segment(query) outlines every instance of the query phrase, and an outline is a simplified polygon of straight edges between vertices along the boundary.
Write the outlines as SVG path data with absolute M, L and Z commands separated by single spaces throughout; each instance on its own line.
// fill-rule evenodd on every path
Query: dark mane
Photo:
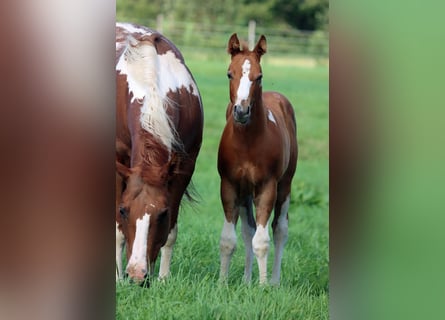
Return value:
M 186 174 L 186 172 L 181 172 L 180 168 L 180 164 L 183 164 L 188 161 L 194 161 L 182 150 L 182 146 L 178 147 L 169 154 L 167 149 L 158 139 L 154 138 L 152 134 L 142 129 L 141 135 L 144 141 L 143 154 L 143 161 L 141 169 L 141 177 L 144 182 L 152 186 L 166 186 L 173 175 L 177 175 Z M 186 190 L 186 196 L 190 201 L 194 201 L 197 192 L 190 186 L 190 190 Z
M 167 184 L 168 177 L 170 164 L 169 157 L 169 153 L 167 149 L 158 139 L 154 138 L 152 134 L 142 129 L 141 135 L 143 138 L 144 144 L 142 152 L 143 163 L 142 164 L 141 177 L 144 182 L 150 185 L 155 186 L 162 186 Z

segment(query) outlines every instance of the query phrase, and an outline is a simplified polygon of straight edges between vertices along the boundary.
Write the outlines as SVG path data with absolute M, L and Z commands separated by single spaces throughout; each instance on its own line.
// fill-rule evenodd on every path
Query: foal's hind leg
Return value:
M 280 283 L 281 264 L 284 247 L 287 241 L 288 237 L 288 212 L 290 200 L 290 187 L 283 192 L 283 190 L 279 190 L 276 204 L 275 209 L 274 218 L 272 224 L 274 245 L 275 247 L 275 252 L 271 283 L 276 285 Z
M 241 219 L 242 233 L 243 240 L 245 245 L 245 249 L 246 255 L 245 262 L 244 279 L 246 283 L 250 283 L 252 275 L 253 254 L 252 241 L 256 229 L 253 214 L 252 202 L 251 198 L 246 200 L 245 206 L 239 207 L 239 214 Z
M 268 223 L 276 198 L 276 183 L 273 179 L 255 189 L 256 195 L 254 200 L 256 209 L 256 231 L 252 240 L 253 250 L 258 262 L 259 274 L 259 284 L 267 284 L 267 262 L 270 244 L 270 239 L 268 229 Z

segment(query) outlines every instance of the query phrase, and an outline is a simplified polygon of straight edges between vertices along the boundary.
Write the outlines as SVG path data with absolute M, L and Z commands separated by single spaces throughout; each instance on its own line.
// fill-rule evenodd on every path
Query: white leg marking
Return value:
M 283 250 L 288 238 L 288 222 L 287 215 L 289 207 L 290 199 L 290 195 L 288 195 L 284 203 L 282 204 L 280 216 L 278 219 L 273 235 L 274 239 L 275 253 L 273 268 L 272 274 L 271 283 L 276 284 L 280 283 L 281 262 L 282 260 Z
M 236 246 L 237 236 L 236 238 L 235 225 L 229 222 L 225 219 L 221 235 L 220 242 L 220 257 L 221 261 L 220 276 L 220 280 L 226 281 L 228 275 L 229 267 L 231 258 L 235 250 Z
M 118 228 L 118 224 L 116 221 L 116 280 L 120 280 L 123 279 L 123 269 L 122 256 L 123 250 L 125 243 L 125 239 L 124 235 Z
M 253 255 L 252 240 L 255 233 L 255 228 L 251 227 L 248 223 L 247 213 L 250 214 L 245 207 L 240 207 L 239 211 L 241 220 L 242 231 L 242 235 L 245 246 L 246 254 L 245 265 L 244 276 L 244 280 L 248 283 L 251 281 L 252 273 Z
M 136 224 L 136 232 L 135 239 L 133 244 L 132 253 L 127 266 L 127 272 L 131 277 L 135 277 L 138 279 L 142 279 L 147 273 L 147 243 L 149 227 L 150 219 L 150 214 L 145 213 L 142 219 L 137 219 Z
M 257 259 L 259 271 L 259 280 L 260 284 L 267 284 L 267 259 L 268 255 L 270 238 L 268 232 L 268 225 L 267 222 L 265 228 L 260 224 L 257 225 L 257 229 L 254 236 L 252 241 L 253 249 L 255 255 Z
M 168 236 L 166 243 L 161 249 L 161 257 L 159 275 L 159 279 L 162 279 L 169 276 L 170 272 L 170 266 L 172 254 L 173 247 L 176 241 L 178 228 L 177 230 L 177 223 L 171 230 Z
M 243 62 L 242 69 L 242 75 L 239 86 L 237 92 L 237 96 L 235 104 L 240 105 L 242 101 L 248 99 L 252 82 L 249 78 L 251 64 L 249 60 L 247 59 Z

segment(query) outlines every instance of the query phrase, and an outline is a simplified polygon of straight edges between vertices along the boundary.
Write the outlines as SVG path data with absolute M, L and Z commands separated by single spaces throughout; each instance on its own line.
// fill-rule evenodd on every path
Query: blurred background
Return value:
M 227 26 L 221 39 L 211 53 L 216 58 L 224 55 L 228 36 L 236 31 L 247 40 L 249 20 L 256 21 L 256 37 L 267 29 L 270 57 L 280 54 L 273 33 L 324 35 L 327 50 L 327 10 L 323 11 L 325 21 L 313 28 L 285 21 L 285 16 L 298 17 L 289 7 L 283 13 L 270 15 L 275 2 L 223 1 L 151 1 L 149 6 L 142 1 L 101 0 L 55 1 L 7 0 L 0 2 L 0 32 L 4 50 L 0 51 L 2 114 L 0 120 L 2 187 L 0 194 L 3 206 L 1 242 L 0 319 L 112 319 L 114 312 L 114 255 L 114 216 L 114 167 L 105 165 L 114 153 L 114 109 L 114 43 L 115 21 L 133 21 L 154 26 L 161 20 L 163 32 L 174 40 L 182 50 L 193 43 L 182 39 L 199 34 L 197 41 L 204 39 L 197 27 L 204 24 L 213 30 Z M 330 220 L 330 262 L 329 294 L 331 319 L 442 319 L 445 258 L 443 189 L 445 156 L 443 135 L 444 33 L 443 22 L 444 3 L 412 1 L 333 1 L 329 2 L 330 66 L 329 70 L 330 188 L 329 202 Z M 179 31 L 180 40 L 167 27 L 172 24 L 190 28 L 188 33 Z M 374 134 L 364 143 L 357 131 L 362 128 Z M 280 1 L 293 6 L 317 1 Z M 300 45 L 292 49 L 301 56 L 309 56 Z M 102 306 L 109 317 L 99 317 L 94 313 Z M 362 149 L 347 148 L 353 137 Z M 182 12 L 168 10 L 174 6 L 182 6 Z M 315 198 L 309 195 L 301 199 L 307 203 Z M 224 68 L 217 71 L 225 77 Z
M 181 50 L 186 52 L 185 56 L 190 55 L 190 51 L 200 55 L 200 58 L 215 58 L 226 57 L 224 49 L 228 38 L 234 32 L 249 42 L 249 46 L 253 47 L 253 42 L 262 34 L 267 35 L 268 44 L 274 56 L 292 56 L 294 63 L 306 64 L 327 63 L 328 55 L 328 10 L 329 2 L 325 0 L 247 0 L 240 1 L 232 0 L 210 0 L 206 1 L 194 0 L 163 1 L 159 0 L 152 1 L 140 0 L 116 0 L 116 20 L 123 22 L 132 22 L 148 26 L 161 32 L 175 43 Z

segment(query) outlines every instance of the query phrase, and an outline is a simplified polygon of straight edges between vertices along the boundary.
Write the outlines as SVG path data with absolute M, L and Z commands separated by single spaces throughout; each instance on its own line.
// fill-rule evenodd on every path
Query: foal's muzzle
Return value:
M 247 107 L 243 107 L 240 105 L 235 105 L 233 111 L 233 115 L 236 122 L 243 124 L 247 123 L 248 119 L 249 120 L 251 112 L 251 108 L 249 104 Z

